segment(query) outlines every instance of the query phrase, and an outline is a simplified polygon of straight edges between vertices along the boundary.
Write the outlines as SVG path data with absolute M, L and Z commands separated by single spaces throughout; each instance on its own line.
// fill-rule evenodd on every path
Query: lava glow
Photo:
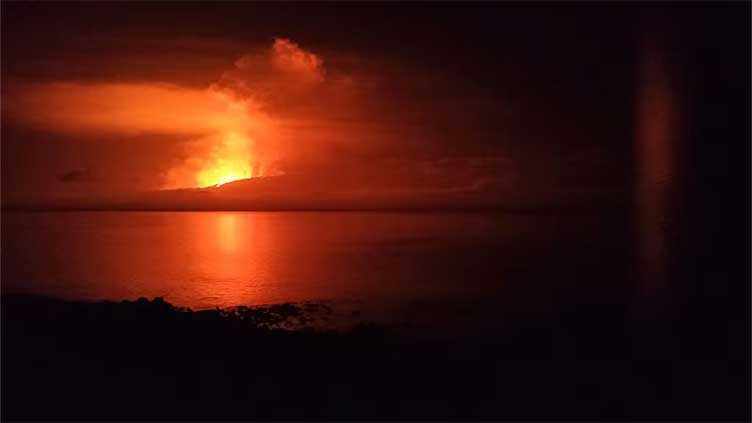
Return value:
M 229 182 L 237 180 L 250 178 L 254 175 L 251 163 L 250 141 L 247 137 L 234 132 L 230 132 L 225 135 L 221 143 L 215 150 L 209 162 L 196 175 L 196 182 L 197 186 L 202 188 L 214 186 L 217 187 Z
M 60 81 L 19 84 L 10 95 L 3 94 L 15 119 L 36 128 L 77 138 L 113 140 L 123 139 L 134 144 L 134 151 L 146 140 L 162 146 L 161 154 L 164 159 L 152 169 L 160 177 L 153 183 L 163 190 L 216 187 L 236 180 L 281 173 L 273 164 L 289 150 L 284 147 L 297 120 L 310 121 L 311 116 L 295 111 L 299 104 L 308 104 L 325 77 L 321 58 L 304 50 L 288 39 L 275 39 L 271 48 L 246 54 L 213 83 L 201 88 L 163 82 L 98 82 Z

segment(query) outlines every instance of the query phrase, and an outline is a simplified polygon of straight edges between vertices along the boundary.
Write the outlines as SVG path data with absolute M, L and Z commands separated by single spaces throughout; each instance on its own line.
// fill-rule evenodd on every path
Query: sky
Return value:
M 629 194 L 634 159 L 635 83 L 643 16 L 640 9 L 619 4 L 553 5 L 487 4 L 461 7 L 447 4 L 373 5 L 142 3 L 37 4 L 2 3 L 2 195 L 4 204 L 171 207 L 387 207 L 477 205 L 538 207 L 549 204 L 623 201 Z

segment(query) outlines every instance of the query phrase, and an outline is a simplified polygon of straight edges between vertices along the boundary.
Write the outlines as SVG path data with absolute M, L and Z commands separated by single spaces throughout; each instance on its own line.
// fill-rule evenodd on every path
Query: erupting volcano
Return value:
M 233 132 L 229 132 L 224 137 L 220 145 L 216 148 L 210 161 L 196 175 L 196 182 L 199 188 L 212 187 L 217 187 L 229 182 L 242 179 L 247 179 L 253 177 L 253 169 L 251 165 L 251 154 L 249 146 L 250 140 L 246 136 Z

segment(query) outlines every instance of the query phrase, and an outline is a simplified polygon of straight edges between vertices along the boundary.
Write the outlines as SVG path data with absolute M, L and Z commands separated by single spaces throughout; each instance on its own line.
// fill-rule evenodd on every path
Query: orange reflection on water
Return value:
M 216 219 L 216 243 L 221 250 L 227 253 L 235 253 L 238 249 L 240 240 L 237 215 L 221 213 Z
M 255 220 L 246 214 L 226 212 L 191 215 L 194 225 L 193 240 L 201 276 L 185 287 L 187 294 L 195 298 L 203 298 L 208 303 L 220 303 L 226 305 L 251 304 L 263 299 L 265 293 L 253 288 L 261 283 L 266 275 L 265 268 L 271 260 L 268 252 L 259 247 L 269 242 L 268 237 L 274 235 L 268 231 L 256 231 Z
M 471 214 L 440 214 L 349 212 L 82 212 L 78 213 L 21 213 L 3 214 L 3 267 L 3 289 L 79 299 L 104 299 L 119 300 L 161 296 L 171 303 L 196 309 L 317 300 L 401 301 L 405 298 L 438 297 L 468 293 L 466 280 L 479 281 L 476 289 L 498 288 L 481 282 L 487 274 L 485 246 L 502 235 L 525 243 L 531 231 L 519 231 L 519 224 L 534 225 L 538 234 L 549 234 L 554 230 L 539 229 L 541 221 L 525 218 L 497 225 L 497 217 Z M 475 275 L 468 276 L 468 269 L 479 269 Z M 464 246 L 479 245 L 464 253 Z M 41 263 L 34 267 L 25 263 Z

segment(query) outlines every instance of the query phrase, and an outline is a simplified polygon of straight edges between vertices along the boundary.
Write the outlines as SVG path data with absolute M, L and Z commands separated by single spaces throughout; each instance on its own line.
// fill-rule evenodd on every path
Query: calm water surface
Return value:
M 602 294 L 597 289 L 615 285 L 625 262 L 627 245 L 619 241 L 623 226 L 604 216 L 521 215 L 493 213 L 340 212 L 6 212 L 2 214 L 2 292 L 23 292 L 78 299 L 122 299 L 162 296 L 174 304 L 198 308 L 264 304 L 291 301 L 319 301 L 360 302 L 364 304 L 411 304 L 434 301 L 459 303 L 501 298 L 513 303 L 524 292 L 544 303 L 552 298 Z

